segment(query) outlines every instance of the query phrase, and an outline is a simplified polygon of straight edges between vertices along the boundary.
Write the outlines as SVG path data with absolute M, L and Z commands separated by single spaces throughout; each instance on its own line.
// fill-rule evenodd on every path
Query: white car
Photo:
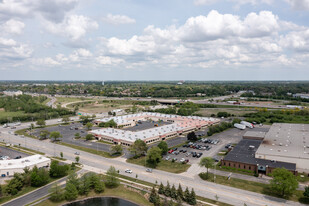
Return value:
M 129 169 L 127 169 L 126 168 L 125 173 L 130 173 L 130 175 L 133 171 Z

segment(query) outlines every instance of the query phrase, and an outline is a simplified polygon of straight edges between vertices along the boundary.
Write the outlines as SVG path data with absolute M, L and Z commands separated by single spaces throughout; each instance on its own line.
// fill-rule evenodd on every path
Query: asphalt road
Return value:
M 84 166 L 84 168 L 91 167 L 95 169 L 99 172 L 104 172 L 111 166 L 115 166 L 116 169 L 120 170 L 120 173 L 135 178 L 136 174 L 138 174 L 138 179 L 144 180 L 152 183 L 159 182 L 166 184 L 167 180 L 171 184 L 179 185 L 179 183 L 184 187 L 194 188 L 197 195 L 212 199 L 215 199 L 216 194 L 219 198 L 219 201 L 235 205 L 244 205 L 245 202 L 249 206 L 262 206 L 266 205 L 270 206 L 272 205 L 276 206 L 287 205 L 302 205 L 302 204 L 260 194 L 221 185 L 201 180 L 197 175 L 191 176 L 186 173 L 178 174 L 174 174 L 154 169 L 152 173 L 147 173 L 144 167 L 137 165 L 126 163 L 124 158 L 109 159 L 99 156 L 81 151 L 80 152 L 80 161 Z M 1 128 L 2 133 L 0 141 L 6 141 L 10 138 L 13 143 L 17 145 L 20 144 L 23 146 L 26 138 L 27 146 L 31 149 L 42 151 L 46 153 L 46 155 L 52 156 L 55 149 L 57 154 L 63 151 L 65 158 L 71 161 L 75 161 L 75 157 L 74 153 L 78 150 L 60 145 L 55 148 L 53 143 L 46 141 L 43 142 L 35 139 L 25 137 L 23 138 L 14 135 L 8 134 L 8 129 Z M 124 173 L 124 169 L 130 169 L 134 172 L 131 174 Z

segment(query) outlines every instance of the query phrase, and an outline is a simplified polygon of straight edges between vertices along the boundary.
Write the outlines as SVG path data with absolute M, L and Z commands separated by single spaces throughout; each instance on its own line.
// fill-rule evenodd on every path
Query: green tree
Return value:
M 305 190 L 303 194 L 305 197 L 309 198 L 309 186 L 307 186 L 306 185 Z
M 208 178 L 209 173 L 208 171 L 210 167 L 211 169 L 214 165 L 214 160 L 210 157 L 205 157 L 201 159 L 199 163 L 199 166 L 202 167 L 206 167 L 207 171 L 206 169 L 206 177 Z
M 146 143 L 143 141 L 139 139 L 137 139 L 129 148 L 130 153 L 134 155 L 134 157 L 140 157 L 141 155 L 146 153 L 148 148 Z
M 149 198 L 149 202 L 153 203 L 155 206 L 161 205 L 160 204 L 160 199 L 156 191 L 155 187 L 153 187 L 150 194 Z
M 60 152 L 60 156 L 62 160 L 63 158 L 63 152 Z
M 191 205 L 195 205 L 196 203 L 196 195 L 193 188 L 192 189 L 190 195 L 190 200 L 187 202 Z
M 74 137 L 75 135 L 75 139 L 79 139 L 80 137 L 80 133 L 75 133 Z
M 51 163 L 49 173 L 50 177 L 62 177 L 67 175 L 70 168 L 70 166 L 66 164 L 64 165 L 59 165 L 59 162 L 55 160 L 52 160 Z
M 78 163 L 80 159 L 79 155 L 78 157 L 77 155 L 75 158 L 76 163 Z
M 51 133 L 47 130 L 43 130 L 41 132 L 40 130 L 40 135 L 41 139 L 40 137 L 41 141 L 43 139 L 47 139 L 47 136 Z
M 37 120 L 36 124 L 41 127 L 47 126 L 46 125 L 46 123 L 44 119 L 41 119 Z
M 156 167 L 159 162 L 161 161 L 162 157 L 162 150 L 158 147 L 155 146 L 155 147 L 150 148 L 147 153 L 146 159 L 148 163 L 154 167 Z
M 85 127 L 86 125 L 87 130 L 90 130 L 93 126 L 94 125 L 90 122 L 86 123 Z
M 67 124 L 70 120 L 69 117 L 64 117 L 63 116 L 62 121 Z
M 51 132 L 49 137 L 51 138 L 49 139 L 54 139 L 54 141 L 56 141 L 61 138 L 62 138 L 62 134 L 61 136 L 60 132 L 56 131 L 52 131 L 54 132 Z
M 179 197 L 183 200 L 184 200 L 184 196 L 182 188 L 180 184 L 180 182 L 177 190 L 177 197 Z
M 122 145 L 116 144 L 118 145 L 114 145 L 111 147 L 111 151 L 114 153 L 112 154 L 122 154 L 123 149 Z
M 289 171 L 284 168 L 275 168 L 272 173 L 273 178 L 274 179 L 270 180 L 270 187 L 272 191 L 283 197 L 287 197 L 293 194 L 293 192 L 297 189 L 298 185 L 298 182 L 295 176 Z
M 86 137 L 85 137 L 87 141 L 93 140 L 94 138 L 92 134 L 87 134 Z
M 80 195 L 88 195 L 88 194 L 90 190 L 90 179 L 88 174 L 86 174 L 82 176 L 79 181 L 79 187 L 78 185 L 79 190 L 78 191 Z
M 107 173 L 106 180 L 105 182 L 106 186 L 111 188 L 118 187 L 120 183 L 118 178 L 117 177 L 118 174 L 115 168 L 116 167 L 111 166 L 108 170 Z
M 175 187 L 173 183 L 171 190 L 171 196 L 170 197 L 174 199 L 178 198 L 177 197 L 177 192 Z
M 50 200 L 55 202 L 59 202 L 63 200 L 64 200 L 64 192 L 63 188 L 58 184 L 56 183 L 50 188 L 49 193 L 50 191 L 50 198 L 49 198 Z
M 159 187 L 158 192 L 160 194 L 164 194 L 164 185 L 162 183 L 162 181 Z
M 168 146 L 166 142 L 165 141 L 161 141 L 158 145 L 158 146 L 162 151 L 162 155 L 163 155 L 167 154 L 168 150 Z
M 12 195 L 14 195 L 18 193 L 22 188 L 24 184 L 24 180 L 22 175 L 19 173 L 15 173 L 13 179 L 10 180 L 8 184 L 5 188 L 5 193 Z
M 182 199 L 179 197 L 177 197 L 177 201 L 176 206 L 182 206 L 183 204 L 182 203 Z
M 187 186 L 186 189 L 184 193 L 184 201 L 189 202 L 191 197 L 191 195 Z
M 77 190 L 75 185 L 69 182 L 66 185 L 65 189 L 64 196 L 67 201 L 71 201 L 76 199 L 78 196 L 78 190 Z
M 188 132 L 187 139 L 189 141 L 197 141 L 197 137 L 195 133 L 196 132 L 190 132 L 189 134 Z
M 49 178 L 48 171 L 44 169 L 38 169 L 36 166 L 32 169 L 31 174 L 31 186 L 35 187 L 39 187 L 44 185 L 48 183 L 49 182 Z
M 167 184 L 164 190 L 164 195 L 168 197 L 172 196 L 171 195 L 171 190 L 169 182 L 167 182 Z

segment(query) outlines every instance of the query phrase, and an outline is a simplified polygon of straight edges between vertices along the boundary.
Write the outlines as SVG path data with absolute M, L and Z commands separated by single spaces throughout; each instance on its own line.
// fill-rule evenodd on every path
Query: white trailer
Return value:
M 252 129 L 254 127 L 252 123 L 245 121 L 241 121 L 240 124 L 245 125 L 247 127 Z
M 245 125 L 236 123 L 235 122 L 234 127 L 235 127 L 241 130 L 243 130 L 247 127 Z

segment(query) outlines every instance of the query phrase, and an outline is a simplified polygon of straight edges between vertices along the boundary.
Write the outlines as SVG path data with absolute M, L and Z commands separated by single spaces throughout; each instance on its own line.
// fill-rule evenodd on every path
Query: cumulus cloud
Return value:
M 116 15 L 108 14 L 107 16 L 103 18 L 103 22 L 106 22 L 107 23 L 116 25 L 121 24 L 131 24 L 136 23 L 136 20 L 127 16 L 123 15 Z
M 99 64 L 103 65 L 107 65 L 118 64 L 124 62 L 124 60 L 119 58 L 115 58 L 107 56 L 98 56 L 96 59 Z
M 7 21 L 1 25 L 0 26 L 0 33 L 7 34 L 21 34 L 25 26 L 26 25 L 22 22 L 17 20 L 12 19 Z
M 49 32 L 60 35 L 68 37 L 70 40 L 74 41 L 78 40 L 86 34 L 89 30 L 93 30 L 98 28 L 98 23 L 95 21 L 85 16 L 79 15 L 72 15 L 65 17 L 65 18 L 61 23 L 46 22 L 45 27 Z
M 32 17 L 36 14 L 38 14 L 50 21 L 57 22 L 61 22 L 64 17 L 66 13 L 74 8 L 77 4 L 79 0 L 51 0 L 53 1 L 47 0 L 2 0 L 0 3 L 0 19 L 7 20 L 13 18 L 28 18 Z
M 243 65 L 262 65 L 280 60 L 284 66 L 289 62 L 295 62 L 294 60 L 298 54 L 293 53 L 285 55 L 286 51 L 290 49 L 300 52 L 308 49 L 309 41 L 309 29 L 305 27 L 281 20 L 270 11 L 262 11 L 258 13 L 250 13 L 243 18 L 236 15 L 228 14 L 221 14 L 214 10 L 204 16 L 190 17 L 184 24 L 177 27 L 172 25 L 163 29 L 151 25 L 145 28 L 141 35 L 135 35 L 127 39 L 122 39 L 114 37 L 106 39 L 102 38 L 100 47 L 104 56 L 108 55 L 120 57 L 125 61 L 128 68 L 145 64 L 152 65 L 163 65 L 166 67 L 197 67 L 208 68 L 217 65 Z M 109 62 L 107 57 L 103 62 Z
M 272 0 L 228 0 L 228 1 L 236 3 L 238 5 L 250 4 L 253 5 L 259 4 L 261 3 L 270 4 L 274 1 Z M 197 5 L 208 5 L 216 3 L 220 1 L 221 0 L 194 0 L 194 4 Z
M 20 43 L 12 39 L 9 39 L 0 37 L 0 60 L 4 60 L 5 61 L 8 59 L 15 59 L 15 60 L 28 58 L 32 55 L 33 51 L 30 47 L 29 45 Z
M 292 7 L 293 9 L 298 10 L 309 10 L 309 0 L 286 0 Z

